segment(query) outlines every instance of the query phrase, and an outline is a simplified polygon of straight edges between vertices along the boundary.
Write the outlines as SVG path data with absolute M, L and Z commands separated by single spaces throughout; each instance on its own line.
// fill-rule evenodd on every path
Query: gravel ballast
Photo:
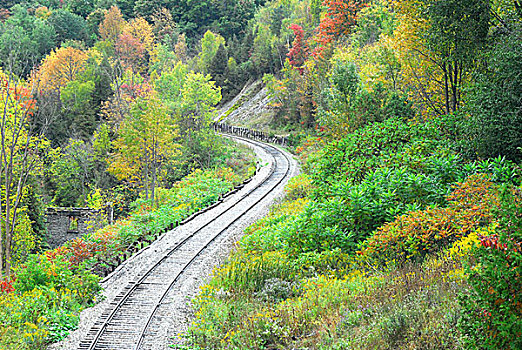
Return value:
M 175 287 L 169 294 L 159 309 L 150 327 L 154 334 L 154 338 L 143 343 L 142 349 L 168 349 L 169 344 L 184 342 L 178 335 L 186 331 L 190 323 L 192 316 L 190 301 L 199 291 L 199 287 L 207 281 L 213 269 L 224 261 L 242 234 L 244 228 L 267 214 L 270 205 L 282 195 L 284 186 L 289 178 L 299 172 L 296 160 L 287 154 L 291 160 L 290 169 L 290 176 L 267 195 L 261 202 L 256 205 L 244 216 L 236 222 L 201 254 L 180 278 Z M 203 224 L 225 210 L 266 177 L 273 161 L 273 157 L 260 147 L 254 146 L 254 150 L 262 167 L 253 179 L 240 190 L 225 199 L 223 203 L 208 211 L 203 213 L 188 223 L 166 233 L 156 241 L 126 261 L 102 282 L 103 291 L 101 301 L 91 308 L 84 310 L 80 316 L 80 323 L 78 329 L 70 334 L 64 341 L 51 345 L 48 349 L 77 349 L 82 339 L 86 337 L 89 331 L 116 296 L 147 267 L 152 265 L 162 257 L 174 245 Z

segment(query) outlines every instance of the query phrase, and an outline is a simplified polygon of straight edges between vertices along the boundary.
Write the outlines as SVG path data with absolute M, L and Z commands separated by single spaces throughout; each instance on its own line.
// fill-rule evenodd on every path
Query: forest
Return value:
M 154 240 L 157 234 L 212 203 L 254 173 L 257 163 L 251 151 L 219 136 L 212 128 L 218 110 L 251 82 L 262 81 L 268 92 L 273 118 L 265 125 L 273 133 L 288 136 L 288 149 L 298 157 L 303 172 L 288 183 L 285 197 L 273 206 L 269 214 L 247 228 L 236 249 L 192 302 L 195 316 L 181 349 L 521 349 L 522 337 L 522 3 L 518 0 L 177 0 L 7 0 L 0 3 L 0 349 L 42 349 L 64 338 L 78 326 L 80 312 L 98 301 L 101 277 L 131 247 Z M 52 250 L 47 240 L 44 218 L 46 207 L 86 207 L 100 209 L 112 205 L 116 221 Z

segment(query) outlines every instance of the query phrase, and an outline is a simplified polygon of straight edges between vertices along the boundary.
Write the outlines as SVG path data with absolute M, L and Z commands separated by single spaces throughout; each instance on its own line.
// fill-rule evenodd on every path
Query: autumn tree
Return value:
M 289 63 L 300 71 L 301 75 L 303 72 L 303 65 L 308 55 L 308 49 L 306 44 L 304 40 L 304 35 L 303 28 L 297 24 L 293 24 L 289 27 L 294 33 L 295 37 L 290 50 L 287 55 L 289 59 Z
M 460 105 L 462 86 L 466 75 L 471 72 L 479 51 L 485 44 L 489 28 L 490 5 L 488 0 L 440 0 L 428 2 L 429 27 L 427 35 L 427 44 L 443 75 L 443 88 L 446 113 L 455 112 Z
M 166 107 L 155 94 L 151 93 L 147 96 L 139 98 L 132 104 L 130 112 L 120 124 L 118 131 L 118 137 L 114 143 L 115 152 L 114 158 L 109 167 L 109 171 L 120 179 L 126 179 L 132 182 L 138 182 L 145 193 L 145 198 L 154 201 L 155 197 L 155 191 L 161 172 L 162 166 L 168 161 L 172 160 L 180 148 L 174 141 L 178 135 L 178 131 L 171 118 Z
M 485 42 L 489 28 L 489 1 L 485 0 L 476 1 L 472 0 L 459 1 L 455 0 L 424 0 L 420 1 L 408 0 L 396 1 L 399 24 L 398 28 L 394 31 L 392 48 L 395 52 L 401 67 L 401 77 L 403 88 L 417 104 L 422 111 L 424 115 L 440 115 L 455 112 L 461 105 L 463 87 L 470 79 L 475 66 L 477 54 Z
M 121 33 L 118 38 L 115 47 L 115 53 L 119 61 L 123 66 L 125 68 L 129 68 L 136 72 L 141 70 L 145 56 L 145 49 L 143 45 L 138 38 L 129 33 Z
M 112 6 L 105 14 L 103 21 L 99 24 L 99 32 L 102 39 L 109 41 L 114 43 L 122 32 L 124 28 L 126 23 L 121 12 L 118 7 Z
M 49 144 L 43 136 L 45 129 L 45 123 L 41 128 L 36 128 L 36 119 L 40 117 L 33 95 L 35 87 L 19 80 L 11 73 L 0 72 L 0 173 L 2 193 L 0 204 L 0 211 L 3 223 L 0 227 L 0 272 L 9 274 L 12 266 L 13 240 L 19 217 L 23 211 L 22 204 L 23 194 L 29 177 L 40 169 L 41 161 L 41 156 Z
M 86 53 L 80 50 L 70 47 L 63 48 L 63 47 L 50 53 L 43 61 L 38 71 L 39 90 L 44 92 L 49 91 L 58 91 L 68 83 L 76 79 L 77 75 L 83 71 L 88 57 Z
M 334 41 L 346 37 L 352 32 L 353 28 L 357 22 L 357 13 L 368 4 L 366 0 L 324 0 L 322 5 L 326 8 L 326 12 L 320 23 L 317 32 L 316 40 L 319 45 L 314 53 L 319 56 L 327 46 Z
M 127 34 L 131 35 L 138 40 L 145 50 L 149 53 L 152 51 L 154 42 L 154 36 L 153 29 L 152 25 L 147 22 L 143 17 L 138 17 L 129 21 L 125 26 L 122 34 Z

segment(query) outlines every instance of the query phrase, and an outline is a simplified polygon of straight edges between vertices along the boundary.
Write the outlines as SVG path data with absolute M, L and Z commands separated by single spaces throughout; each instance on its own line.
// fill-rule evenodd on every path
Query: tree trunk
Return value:
M 5 222 L 4 227 L 6 240 L 5 249 L 5 271 L 8 276 L 10 274 L 11 262 L 10 263 L 11 255 L 11 249 L 12 233 L 10 229 L 10 214 L 11 208 L 10 203 L 11 197 L 10 199 L 9 176 L 8 174 L 10 169 L 6 169 L 5 174 L 5 202 L 6 200 L 5 209 Z M 2 147 L 6 146 L 4 142 L 3 143 Z
M 151 192 L 151 199 L 154 206 L 155 196 L 155 191 L 157 176 L 157 156 L 156 141 L 154 137 L 153 136 L 152 143 L 152 151 L 151 149 L 152 156 L 152 160 L 151 165 L 152 169 Z
M 450 107 L 449 98 L 450 100 L 449 93 L 448 73 L 448 69 L 445 62 L 444 61 L 442 68 L 444 75 L 444 89 L 445 101 L 445 105 L 446 113 L 449 114 L 450 112 Z

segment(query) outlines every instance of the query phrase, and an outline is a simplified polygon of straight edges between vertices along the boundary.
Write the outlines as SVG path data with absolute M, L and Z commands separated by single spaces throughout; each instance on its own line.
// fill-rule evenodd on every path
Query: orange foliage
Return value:
M 366 0 L 324 0 L 322 5 L 327 8 L 325 16 L 321 20 L 317 32 L 316 40 L 319 45 L 314 52 L 314 56 L 322 56 L 323 50 L 336 39 L 350 34 L 357 20 L 357 13 L 363 8 L 367 6 Z
M 481 227 L 489 225 L 494 220 L 490 209 L 499 204 L 498 194 L 492 182 L 487 179 L 485 175 L 473 175 L 465 182 L 456 186 L 454 191 L 447 198 L 449 205 L 445 208 L 432 208 L 408 213 L 399 217 L 394 221 L 383 226 L 376 231 L 373 236 L 366 241 L 358 253 L 363 260 L 379 261 L 388 260 L 395 260 L 399 263 L 424 256 L 429 253 L 435 252 L 455 241 L 467 235 Z
M 2 280 L 0 280 L 0 293 L 9 293 L 14 292 L 15 288 L 14 290 L 13 283 L 16 280 L 10 277 L 6 277 Z
M 293 66 L 297 68 L 302 75 L 304 70 L 302 67 L 308 55 L 308 49 L 304 40 L 304 33 L 302 27 L 296 24 L 293 24 L 288 28 L 294 31 L 295 38 L 293 42 L 292 47 L 287 55 L 289 58 L 289 63 Z
M 52 12 L 45 6 L 40 6 L 42 7 L 38 7 L 35 11 L 35 16 L 42 19 L 46 20 L 51 14 Z
M 15 106 L 31 117 L 36 107 L 36 102 L 33 96 L 32 90 L 25 84 L 21 83 L 15 83 L 8 78 L 1 70 L 0 73 L 0 96 L 3 102 L 7 102 L 9 107 L 13 103 L 17 105 Z
M 83 71 L 88 57 L 86 53 L 80 50 L 70 47 L 64 48 L 62 47 L 50 53 L 43 61 L 39 69 L 37 76 L 39 83 L 39 91 L 45 91 L 58 90 L 63 87 L 69 82 L 74 80 L 79 73 Z

